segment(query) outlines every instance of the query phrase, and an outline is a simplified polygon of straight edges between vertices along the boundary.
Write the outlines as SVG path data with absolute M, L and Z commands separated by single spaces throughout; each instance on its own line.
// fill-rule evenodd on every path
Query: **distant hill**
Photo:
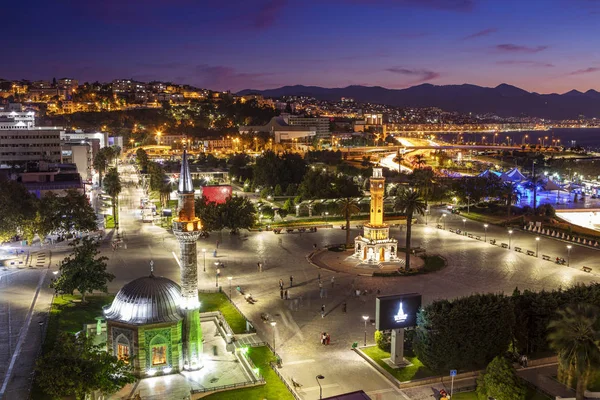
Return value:
M 361 103 L 378 103 L 401 107 L 438 107 L 446 111 L 455 111 L 463 113 L 471 112 L 480 114 L 493 113 L 504 117 L 525 115 L 549 119 L 571 119 L 583 115 L 587 117 L 600 117 L 600 93 L 594 90 L 589 90 L 584 93 L 574 90 L 561 94 L 541 94 L 530 92 L 508 84 L 501 84 L 494 88 L 483 87 L 469 84 L 439 86 L 428 84 L 423 84 L 404 89 L 389 89 L 381 87 L 353 86 L 342 88 L 327 88 L 297 85 L 265 90 L 244 89 L 237 94 L 259 93 L 267 97 L 277 97 L 294 95 L 314 97 L 321 100 L 338 101 L 343 97 L 350 97 Z

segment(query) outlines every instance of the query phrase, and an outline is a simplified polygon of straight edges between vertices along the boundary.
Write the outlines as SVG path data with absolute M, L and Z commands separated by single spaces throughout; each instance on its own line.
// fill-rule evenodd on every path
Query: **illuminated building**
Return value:
M 379 264 L 380 262 L 399 261 L 397 257 L 397 240 L 389 237 L 389 226 L 383 222 L 384 208 L 385 178 L 383 177 L 381 168 L 373 168 L 373 175 L 370 179 L 370 192 L 371 196 L 370 211 L 370 221 L 364 227 L 364 235 L 355 238 L 355 251 L 354 256 L 363 262 Z

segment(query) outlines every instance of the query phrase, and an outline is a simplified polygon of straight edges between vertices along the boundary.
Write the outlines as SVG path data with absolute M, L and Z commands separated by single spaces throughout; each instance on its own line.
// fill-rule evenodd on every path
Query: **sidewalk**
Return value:
M 571 398 L 575 397 L 575 391 L 570 389 L 551 378 L 557 374 L 557 364 L 552 365 L 548 365 L 537 367 L 518 369 L 517 374 L 522 378 L 536 387 L 542 392 L 554 398 L 559 396 L 563 398 Z

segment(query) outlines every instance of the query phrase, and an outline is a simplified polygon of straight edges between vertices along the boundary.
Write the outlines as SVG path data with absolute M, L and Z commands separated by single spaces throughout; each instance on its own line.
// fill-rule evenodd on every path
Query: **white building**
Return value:
M 317 138 L 328 138 L 330 135 L 330 122 L 329 118 L 319 117 L 303 117 L 294 115 L 286 114 L 281 114 L 282 119 L 291 126 L 298 126 L 310 128 L 314 128 Z

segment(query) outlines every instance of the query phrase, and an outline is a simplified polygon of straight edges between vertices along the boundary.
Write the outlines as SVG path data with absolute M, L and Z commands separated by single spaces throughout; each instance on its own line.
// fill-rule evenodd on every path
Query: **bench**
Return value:
M 468 233 L 470 234 L 466 235 L 470 238 L 473 238 L 473 234 Z
M 536 255 L 534 254 L 536 253 L 530 250 L 527 250 L 527 255 L 532 256 Z
M 517 252 L 521 252 L 523 250 L 519 247 L 516 247 L 513 249 Z
M 508 244 L 504 243 L 501 243 L 502 248 L 508 248 Z
M 455 230 L 451 228 L 450 227 L 449 232 L 454 233 L 455 233 Z
M 496 244 L 496 240 L 495 239 L 491 239 L 490 242 L 491 245 L 495 245 Z
M 550 256 L 546 255 L 542 255 L 543 260 L 550 261 Z
M 580 269 L 583 271 L 589 273 L 592 271 L 592 268 L 584 266 Z
M 481 237 L 479 236 L 475 236 L 476 241 L 477 240 L 481 240 Z
M 437 227 L 437 229 L 443 229 L 443 226 L 438 224 Z
M 298 388 L 302 387 L 302 383 L 301 385 L 297 380 L 296 382 L 296 379 L 292 377 L 291 380 L 294 387 L 294 388 Z

